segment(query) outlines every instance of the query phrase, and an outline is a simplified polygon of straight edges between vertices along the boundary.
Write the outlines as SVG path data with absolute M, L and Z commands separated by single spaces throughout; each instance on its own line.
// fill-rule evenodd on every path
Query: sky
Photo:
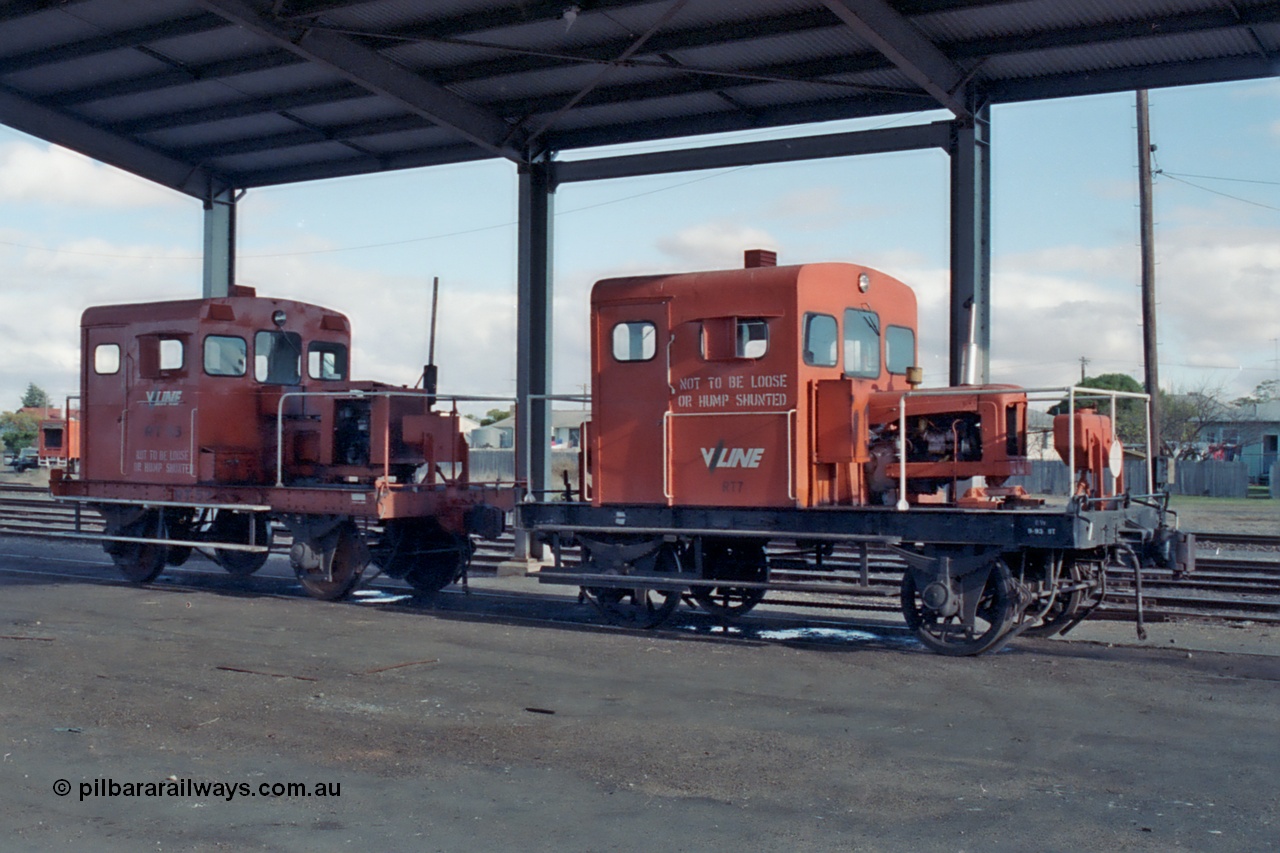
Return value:
M 250 190 L 238 205 L 237 281 L 268 295 L 318 302 L 347 314 L 353 322 L 353 377 L 413 385 L 426 358 L 431 281 L 440 277 L 438 352 L 442 394 L 511 397 L 515 387 L 516 177 L 512 163 L 487 161 Z M 882 269 L 914 287 L 920 301 L 920 357 L 928 385 L 945 384 L 947 374 L 948 162 L 943 152 L 889 154 L 565 185 L 555 195 L 553 388 L 560 394 L 582 394 L 587 384 L 587 302 L 592 282 L 614 275 L 740 267 L 744 248 L 774 249 L 781 263 L 849 261 Z M 992 110 L 992 381 L 1035 387 L 1066 385 L 1087 374 L 1126 373 L 1143 380 L 1135 95 L 1121 94 L 998 106 Z M 1168 390 L 1210 392 L 1231 400 L 1280 375 L 1280 78 L 1245 83 L 1153 90 L 1150 95 L 1155 164 L 1155 224 L 1161 385 Z M 77 391 L 79 315 L 90 305 L 199 297 L 204 216 L 198 201 L 0 125 L 0 411 L 15 409 L 32 381 L 58 400 Z M 919 123 L 949 117 L 933 113 L 569 153 L 563 159 Z

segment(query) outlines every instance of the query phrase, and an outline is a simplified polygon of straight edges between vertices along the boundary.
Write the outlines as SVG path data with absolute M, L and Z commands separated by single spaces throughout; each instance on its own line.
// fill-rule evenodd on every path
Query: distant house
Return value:
M 564 410 L 552 412 L 552 434 L 548 437 L 552 448 L 559 449 L 577 449 L 581 442 L 581 424 L 589 418 L 589 413 L 582 410 Z M 500 436 L 499 448 L 513 448 L 516 424 L 514 417 L 509 417 L 482 428 L 496 430 Z
M 1272 465 L 1276 463 L 1280 446 L 1280 399 L 1263 403 L 1252 403 L 1229 408 L 1202 431 L 1202 438 L 1206 443 L 1205 458 L 1227 461 L 1241 460 L 1246 464 L 1249 480 L 1255 483 L 1267 483 Z

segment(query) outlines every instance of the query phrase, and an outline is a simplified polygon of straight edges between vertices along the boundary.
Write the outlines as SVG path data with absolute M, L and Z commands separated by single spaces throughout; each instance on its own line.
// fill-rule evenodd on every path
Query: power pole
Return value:
M 1086 379 L 1086 369 L 1090 359 L 1085 356 L 1081 356 L 1079 359 L 1081 366 L 1081 383 L 1083 384 Z
M 1137 117 L 1140 190 L 1141 250 L 1141 283 L 1145 375 L 1145 390 L 1150 396 L 1150 432 L 1154 455 L 1161 454 L 1161 414 L 1159 396 L 1155 279 L 1151 154 L 1155 147 L 1151 144 L 1147 90 L 1137 90 Z M 1154 458 L 1147 462 L 1153 466 Z

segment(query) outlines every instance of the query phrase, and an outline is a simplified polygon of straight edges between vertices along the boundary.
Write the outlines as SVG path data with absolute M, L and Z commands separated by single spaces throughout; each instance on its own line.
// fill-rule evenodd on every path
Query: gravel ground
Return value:
M 884 637 L 844 647 L 646 634 L 438 611 L 406 612 L 213 589 L 142 588 L 33 573 L 102 559 L 85 546 L 52 549 L 35 561 L 12 542 L 0 559 L 0 674 L 6 689 L 0 702 L 0 820 L 9 850 L 516 851 L 785 851 L 1262 850 L 1276 840 L 1280 657 L 1270 636 L 1163 624 L 1141 648 L 1127 626 L 1102 626 L 1070 641 L 1020 641 L 1009 651 L 982 659 L 945 659 Z M 262 796 L 259 785 L 323 783 L 329 796 Z M 229 785 L 233 795 L 189 792 L 194 782 Z M 111 795 L 110 784 L 139 783 L 141 796 Z M 483 582 L 515 588 L 532 582 L 514 577 Z

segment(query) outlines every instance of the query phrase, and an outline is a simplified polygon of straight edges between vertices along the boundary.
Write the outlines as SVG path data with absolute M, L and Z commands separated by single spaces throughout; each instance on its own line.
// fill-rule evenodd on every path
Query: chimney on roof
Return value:
M 777 255 L 774 251 L 759 249 L 751 249 L 744 252 L 745 268 L 772 267 L 777 266 Z

